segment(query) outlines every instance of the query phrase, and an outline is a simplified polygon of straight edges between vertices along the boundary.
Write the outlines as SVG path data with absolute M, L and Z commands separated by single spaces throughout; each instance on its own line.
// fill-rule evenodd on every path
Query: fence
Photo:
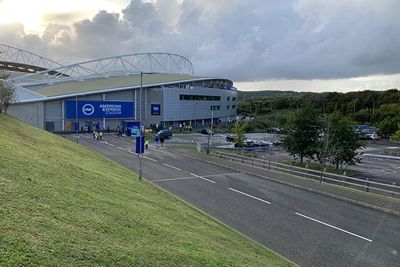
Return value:
M 350 177 L 343 175 L 334 174 L 325 172 L 325 170 L 319 171 L 280 163 L 273 161 L 271 159 L 262 159 L 242 156 L 229 153 L 219 152 L 212 152 L 212 154 L 218 157 L 228 159 L 239 162 L 246 165 L 267 170 L 272 170 L 297 176 L 304 177 L 304 178 L 317 180 L 322 183 L 323 182 L 360 189 L 369 192 L 396 197 L 400 197 L 400 187 L 394 183 L 390 184 L 373 181 L 367 178 L 363 179 Z

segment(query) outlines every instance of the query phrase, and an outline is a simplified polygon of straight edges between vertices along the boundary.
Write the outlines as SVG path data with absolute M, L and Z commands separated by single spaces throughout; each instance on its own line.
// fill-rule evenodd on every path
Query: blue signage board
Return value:
M 110 101 L 80 101 L 68 100 L 65 101 L 66 111 L 66 119 L 76 119 L 76 110 L 78 111 L 78 119 L 93 118 L 134 118 L 134 102 Z M 78 104 L 76 109 L 76 102 Z
M 129 136 L 133 138 L 137 137 L 141 135 L 140 122 L 134 121 L 123 121 L 122 124 L 126 131 L 127 136 Z
M 151 115 L 160 115 L 161 113 L 161 105 L 159 104 L 151 104 Z
M 141 154 L 144 153 L 145 137 L 143 136 L 138 136 L 140 137 L 136 137 L 136 152 L 137 154 Z

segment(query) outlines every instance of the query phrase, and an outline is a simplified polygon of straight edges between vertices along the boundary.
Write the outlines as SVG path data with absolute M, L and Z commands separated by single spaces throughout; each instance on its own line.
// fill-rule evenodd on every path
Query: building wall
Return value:
M 232 119 L 236 116 L 237 102 L 237 92 L 232 90 L 228 90 L 213 88 L 194 87 L 193 89 L 187 88 L 165 88 L 163 93 L 164 97 L 163 102 L 163 120 L 166 121 L 202 120 L 207 119 L 211 119 L 211 106 L 219 106 L 220 110 L 213 110 L 213 118 L 220 118 L 222 121 Z M 218 101 L 207 101 L 185 100 L 180 100 L 180 95 L 195 95 L 218 96 L 222 98 Z M 231 100 L 236 97 L 235 101 Z M 229 106 L 229 109 L 226 107 Z
M 44 105 L 44 128 L 49 131 L 55 132 L 59 132 L 63 131 L 62 125 L 63 123 L 62 102 L 61 99 L 60 101 L 53 101 L 45 102 Z
M 207 88 L 196 86 L 187 86 L 184 88 L 173 87 L 157 88 L 147 88 L 142 90 L 142 104 L 139 103 L 139 89 L 135 89 L 109 93 L 78 97 L 78 101 L 83 100 L 95 100 L 99 101 L 104 100 L 130 101 L 135 102 L 135 117 L 125 119 L 132 120 L 139 120 L 140 105 L 142 109 L 142 120 L 146 127 L 164 122 L 174 122 L 178 124 L 185 121 L 189 122 L 193 125 L 204 124 L 208 124 L 211 120 L 211 106 L 219 106 L 219 110 L 213 110 L 213 117 L 215 121 L 219 120 L 222 122 L 233 121 L 236 115 L 237 101 L 232 99 L 237 97 L 237 91 L 214 88 Z M 73 97 L 62 100 L 24 104 L 17 104 L 10 106 L 9 113 L 15 117 L 33 126 L 51 131 L 61 132 L 62 131 L 75 131 L 75 119 L 65 119 L 65 101 L 76 99 Z M 116 129 L 123 119 L 79 119 L 79 130 L 88 126 L 89 130 L 98 122 L 106 129 L 110 126 L 110 130 Z M 187 95 L 196 95 L 219 96 L 221 100 L 215 101 L 185 100 L 180 100 L 180 94 Z M 151 115 L 151 104 L 159 104 L 161 109 L 160 115 Z
M 26 123 L 35 127 L 44 129 L 44 106 L 43 102 L 39 102 L 35 103 L 23 104 L 18 104 L 10 105 L 9 109 L 7 111 L 8 114 Z

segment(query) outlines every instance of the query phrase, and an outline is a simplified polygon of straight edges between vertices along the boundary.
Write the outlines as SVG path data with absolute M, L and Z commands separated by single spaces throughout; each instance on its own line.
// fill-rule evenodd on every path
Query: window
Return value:
M 236 101 L 236 97 L 232 97 L 232 101 Z
M 230 101 L 230 97 L 227 97 L 227 101 Z
M 230 107 L 230 106 L 228 104 L 226 107 L 228 111 Z
M 236 105 L 232 105 L 232 109 L 235 109 L 236 107 Z
M 214 96 L 196 95 L 180 95 L 180 100 L 200 101 L 220 101 L 221 99 L 221 97 L 219 96 Z
M 215 110 L 213 111 L 217 110 L 220 110 L 220 106 L 210 106 L 210 110 Z

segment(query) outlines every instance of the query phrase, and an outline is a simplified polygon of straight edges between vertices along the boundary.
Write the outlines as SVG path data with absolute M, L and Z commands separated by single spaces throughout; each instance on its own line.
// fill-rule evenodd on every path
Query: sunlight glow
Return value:
M 46 26 L 51 23 L 59 23 L 59 21 L 48 21 L 46 15 L 60 15 L 69 14 L 71 18 L 78 19 L 90 18 L 100 10 L 105 10 L 109 12 L 121 12 L 127 1 L 123 0 L 112 1 L 110 0 L 43 0 L 32 0 L 28 1 L 24 0 L 4 0 L 0 2 L 0 24 L 19 23 L 23 24 L 26 32 L 29 33 L 42 33 Z M 75 21 L 63 22 L 67 24 L 71 24 Z

